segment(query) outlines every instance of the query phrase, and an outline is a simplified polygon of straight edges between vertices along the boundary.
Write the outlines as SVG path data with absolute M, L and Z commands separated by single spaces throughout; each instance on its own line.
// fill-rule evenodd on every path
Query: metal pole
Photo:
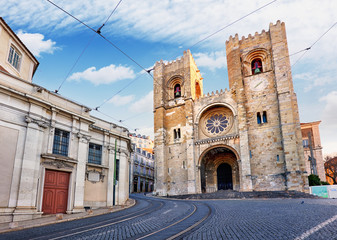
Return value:
M 113 207 L 115 204 L 115 197 L 116 193 L 115 195 L 116 183 L 116 163 L 117 147 L 117 137 L 115 140 L 115 147 L 114 162 L 114 166 L 113 181 Z

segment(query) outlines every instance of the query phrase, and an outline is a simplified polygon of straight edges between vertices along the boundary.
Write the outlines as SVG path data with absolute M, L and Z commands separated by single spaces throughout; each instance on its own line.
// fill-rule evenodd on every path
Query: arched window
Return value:
M 263 72 L 262 65 L 262 63 L 261 59 L 257 58 L 258 59 L 254 59 L 251 64 L 252 73 L 253 75 L 256 74 Z
M 176 84 L 174 87 L 174 98 L 182 97 L 181 96 L 181 88 L 180 84 Z
M 198 99 L 201 95 L 201 90 L 200 86 L 198 82 L 197 81 L 195 85 L 195 89 L 196 99 Z
M 257 123 L 260 124 L 261 124 L 261 115 L 259 111 L 257 114 Z

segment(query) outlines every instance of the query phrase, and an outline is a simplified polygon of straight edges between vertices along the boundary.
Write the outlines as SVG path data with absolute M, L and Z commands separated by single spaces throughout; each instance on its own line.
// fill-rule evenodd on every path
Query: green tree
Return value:
M 321 185 L 321 183 L 320 179 L 317 175 L 311 174 L 311 176 L 310 174 L 308 178 L 309 180 L 309 186 L 317 186 Z

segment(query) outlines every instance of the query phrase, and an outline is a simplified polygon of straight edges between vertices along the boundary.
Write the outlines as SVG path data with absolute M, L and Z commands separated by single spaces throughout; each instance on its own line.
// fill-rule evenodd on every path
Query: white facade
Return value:
M 6 222 L 37 218 L 46 212 L 51 213 L 64 212 L 69 214 L 84 211 L 84 207 L 110 207 L 114 205 L 123 205 L 128 198 L 129 178 L 129 166 L 131 147 L 131 143 L 127 129 L 91 116 L 89 108 L 69 100 L 40 86 L 31 83 L 31 75 L 26 76 L 20 74 L 24 65 L 31 66 L 31 74 L 36 69 L 38 62 L 23 44 L 15 44 L 18 50 L 26 55 L 21 60 L 21 68 L 17 69 L 18 74 L 13 74 L 8 65 L 8 57 L 0 58 L 0 160 L 2 167 L 0 171 L 0 222 Z M 10 42 L 21 43 L 1 18 L 0 21 L 0 39 L 1 43 L 7 39 Z M 1 44 L 1 52 L 9 51 L 8 44 Z M 114 190 L 114 176 L 115 166 L 118 177 Z

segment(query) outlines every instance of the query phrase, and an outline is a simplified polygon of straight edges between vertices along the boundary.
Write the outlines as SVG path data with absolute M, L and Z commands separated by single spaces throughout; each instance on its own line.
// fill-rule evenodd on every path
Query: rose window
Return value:
M 207 132 L 213 134 L 217 134 L 221 133 L 226 130 L 229 125 L 229 120 L 227 116 L 226 118 L 226 115 L 217 113 L 212 115 L 206 120 L 206 128 Z

